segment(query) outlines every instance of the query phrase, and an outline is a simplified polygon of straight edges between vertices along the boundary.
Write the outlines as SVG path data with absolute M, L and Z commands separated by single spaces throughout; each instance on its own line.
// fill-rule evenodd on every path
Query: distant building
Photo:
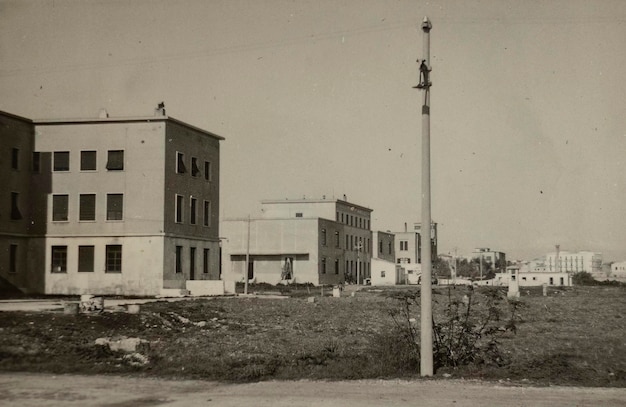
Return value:
M 499 272 L 504 272 L 506 269 L 506 254 L 503 252 L 495 251 L 488 248 L 478 248 L 473 251 L 471 258 L 473 259 L 477 259 L 483 262 L 487 267 L 491 267 L 494 271 Z
M 626 281 L 626 261 L 621 261 L 623 262 L 615 262 L 610 265 L 610 274 L 606 277 L 610 280 Z
M 222 137 L 167 116 L 160 108 L 154 117 L 109 118 L 105 112 L 99 118 L 42 120 L 32 121 L 4 113 L 0 114 L 3 175 L 0 189 L 12 195 L 2 200 L 0 219 L 0 245 L 8 261 L 0 267 L 2 281 L 23 291 L 49 294 L 156 295 L 167 289 L 184 290 L 188 280 L 219 280 L 219 143 Z
M 602 253 L 587 251 L 574 252 L 560 251 L 558 254 L 558 262 L 557 260 L 557 252 L 551 252 L 546 255 L 545 267 L 547 272 L 566 272 L 570 273 L 583 272 L 587 272 L 593 274 L 602 274 Z
M 245 281 L 246 255 L 249 259 L 247 270 L 248 281 L 275 284 L 283 282 L 322 284 L 333 284 L 357 282 L 363 283 L 371 274 L 372 244 L 372 233 L 370 229 L 371 209 L 344 200 L 328 199 L 301 199 L 297 200 L 268 200 L 261 203 L 262 217 L 250 219 L 226 219 L 222 222 L 223 250 L 223 280 Z
M 495 278 L 489 281 L 486 285 L 504 286 L 508 286 L 510 279 L 515 279 L 518 283 L 519 287 L 524 287 L 541 286 L 545 284 L 549 286 L 572 286 L 571 276 L 567 273 L 563 272 L 539 272 L 521 271 L 518 266 L 508 266 L 506 272 L 502 273 L 503 272 L 496 273 Z
M 404 266 L 413 264 L 414 265 L 421 264 L 422 231 L 421 230 L 421 223 L 415 223 L 412 231 L 408 231 L 406 224 L 403 232 L 394 232 L 395 238 L 395 244 L 396 262 Z M 434 260 L 437 255 L 437 224 L 433 223 L 431 227 L 431 259 Z
M 377 231 L 373 233 L 373 247 L 371 273 L 371 285 L 389 285 L 404 284 L 406 280 L 405 272 L 403 268 L 396 264 L 395 259 L 395 235 L 390 232 Z

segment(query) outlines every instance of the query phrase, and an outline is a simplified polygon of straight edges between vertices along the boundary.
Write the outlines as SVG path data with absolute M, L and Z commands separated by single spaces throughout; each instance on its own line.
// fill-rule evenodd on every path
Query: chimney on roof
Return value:
M 99 112 L 99 118 L 102 119 L 107 118 L 110 116 L 105 108 L 101 108 Z
M 166 116 L 166 112 L 164 102 L 160 102 L 155 110 L 155 116 Z

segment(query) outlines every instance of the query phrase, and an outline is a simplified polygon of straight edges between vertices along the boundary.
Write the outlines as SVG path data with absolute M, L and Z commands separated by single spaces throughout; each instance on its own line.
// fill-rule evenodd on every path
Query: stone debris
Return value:
M 125 355 L 122 359 L 123 361 L 132 366 L 144 366 L 148 364 L 149 364 L 149 358 L 146 356 L 140 353 L 134 352 L 135 353 L 130 353 Z
M 149 344 L 149 341 L 139 338 L 130 338 L 123 336 L 119 337 L 113 338 L 98 338 L 94 341 L 96 345 L 105 346 L 109 347 L 110 351 L 114 351 L 135 352 L 140 345 L 145 344 Z

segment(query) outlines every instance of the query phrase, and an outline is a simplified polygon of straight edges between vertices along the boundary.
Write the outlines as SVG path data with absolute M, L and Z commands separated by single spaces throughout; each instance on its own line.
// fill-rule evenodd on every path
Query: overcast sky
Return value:
M 480 246 L 506 252 L 509 259 L 539 257 L 561 245 L 561 250 L 588 250 L 602 252 L 605 260 L 626 260 L 626 1 L 616 0 L 510 1 L 324 0 L 296 1 L 261 0 L 129 1 L 0 0 L 0 110 L 36 119 L 94 117 L 105 107 L 112 117 L 152 115 L 156 104 L 164 100 L 168 115 L 224 136 L 221 159 L 221 217 L 239 217 L 258 213 L 261 199 L 341 197 L 374 210 L 372 229 L 397 231 L 421 219 L 421 93 L 411 88 L 419 81 L 416 59 L 422 56 L 422 34 L 419 25 L 425 15 L 431 19 L 432 106 L 431 110 L 432 218 L 439 223 L 440 252 L 468 253 Z

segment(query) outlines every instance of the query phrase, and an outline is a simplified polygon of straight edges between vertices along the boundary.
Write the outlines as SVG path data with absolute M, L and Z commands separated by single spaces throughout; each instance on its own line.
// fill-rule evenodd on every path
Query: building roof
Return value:
M 153 122 L 171 122 L 204 134 L 219 140 L 225 140 L 225 138 L 216 134 L 189 124 L 169 116 L 162 115 L 164 116 L 148 116 L 126 117 L 85 118 L 63 119 L 36 119 L 32 121 L 35 125 L 55 125 L 78 124 L 120 123 L 144 122 L 148 123 Z
M 373 212 L 373 210 L 369 208 L 356 204 L 346 201 L 338 199 L 305 199 L 276 199 L 262 200 L 261 203 L 264 204 L 281 204 L 304 203 L 321 203 L 340 204 L 357 208 L 366 211 Z

